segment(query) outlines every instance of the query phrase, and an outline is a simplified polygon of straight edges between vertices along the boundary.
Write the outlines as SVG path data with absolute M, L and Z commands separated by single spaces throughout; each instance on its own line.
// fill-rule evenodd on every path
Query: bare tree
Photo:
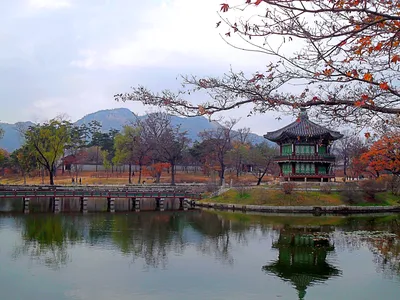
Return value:
M 235 168 L 236 172 L 236 177 L 238 178 L 242 171 L 244 163 L 248 155 L 251 144 L 250 139 L 250 128 L 239 128 L 235 134 L 235 138 L 232 142 L 232 149 L 228 153 L 228 158 L 230 159 L 231 163 Z
M 182 156 L 183 152 L 186 148 L 188 146 L 189 140 L 186 132 L 181 130 L 179 126 L 172 126 L 170 116 L 161 112 L 156 112 L 148 115 L 141 124 L 144 129 L 146 137 L 153 150 L 153 158 L 161 162 L 167 162 L 170 164 L 171 172 L 171 185 L 175 185 L 176 164 Z
M 272 171 L 274 163 L 274 156 L 278 154 L 278 148 L 269 146 L 268 143 L 265 142 L 254 146 L 250 149 L 249 158 L 249 162 L 252 166 L 252 174 L 256 177 L 257 181 L 257 185 L 261 184 L 262 180 L 268 171 Z
M 212 156 L 216 161 L 218 165 L 218 171 L 221 187 L 225 184 L 226 158 L 227 153 L 232 147 L 232 141 L 237 134 L 232 130 L 238 121 L 234 119 L 230 119 L 229 121 L 226 121 L 220 126 L 215 129 L 207 130 L 199 134 L 203 142 L 206 147 L 205 151 L 206 155 Z
M 353 158 L 358 157 L 366 150 L 366 147 L 360 136 L 355 132 L 345 131 L 343 138 L 336 141 L 333 146 L 333 152 L 336 153 L 339 159 L 343 165 L 343 172 L 345 177 L 349 177 L 348 170 L 351 164 Z

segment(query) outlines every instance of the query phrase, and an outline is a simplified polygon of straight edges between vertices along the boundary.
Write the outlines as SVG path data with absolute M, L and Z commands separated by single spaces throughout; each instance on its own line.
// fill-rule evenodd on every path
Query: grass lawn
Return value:
M 218 196 L 202 200 L 204 202 L 249 205 L 283 206 L 327 206 L 346 205 L 346 202 L 342 198 L 341 193 L 334 191 L 328 194 L 320 191 L 295 191 L 288 195 L 281 191 L 255 187 L 255 188 L 244 190 L 236 190 L 232 189 Z M 393 195 L 389 192 L 376 193 L 374 201 L 359 201 L 350 205 L 365 206 L 379 206 L 400 205 L 400 196 Z
M 223 203 L 251 205 L 285 206 L 295 205 L 298 206 L 306 206 L 321 205 L 325 206 L 336 205 L 341 205 L 345 204 L 341 201 L 339 193 L 334 192 L 327 194 L 315 191 L 296 191 L 289 195 L 285 194 L 283 191 L 277 190 L 271 190 L 263 188 L 255 188 L 242 191 L 230 190 L 224 193 L 219 196 L 203 200 L 204 202 Z
M 387 205 L 400 205 L 400 195 L 394 195 L 390 192 L 380 192 L 375 195 L 376 200 L 379 202 L 384 203 Z

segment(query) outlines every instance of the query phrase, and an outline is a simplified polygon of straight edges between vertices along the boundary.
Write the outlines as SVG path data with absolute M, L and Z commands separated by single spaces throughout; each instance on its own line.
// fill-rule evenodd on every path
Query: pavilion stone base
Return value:
M 327 182 L 334 181 L 333 178 L 319 178 L 311 177 L 313 178 L 301 177 L 285 177 L 284 176 L 283 181 L 294 182 Z

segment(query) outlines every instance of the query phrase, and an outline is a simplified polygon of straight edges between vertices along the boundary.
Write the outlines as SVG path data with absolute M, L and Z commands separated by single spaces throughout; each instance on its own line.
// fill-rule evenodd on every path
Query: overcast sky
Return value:
M 166 88 L 177 89 L 180 83 L 175 79 L 179 74 L 220 75 L 232 68 L 252 72 L 264 67 L 269 61 L 269 57 L 233 49 L 222 40 L 214 26 L 219 19 L 217 13 L 221 1 L 209 0 L 194 1 L 182 0 L 140 0 L 0 0 L 0 95 L 1 99 L 0 122 L 30 121 L 39 122 L 65 112 L 74 121 L 89 113 L 102 109 L 126 107 L 141 115 L 148 109 L 137 103 L 115 103 L 113 94 L 129 91 L 130 86 L 144 85 L 156 91 Z M 286 125 L 291 118 L 276 122 L 277 113 L 246 118 L 247 111 L 239 110 L 228 115 L 233 116 L 244 116 L 237 127 L 250 127 L 253 132 L 261 134 Z

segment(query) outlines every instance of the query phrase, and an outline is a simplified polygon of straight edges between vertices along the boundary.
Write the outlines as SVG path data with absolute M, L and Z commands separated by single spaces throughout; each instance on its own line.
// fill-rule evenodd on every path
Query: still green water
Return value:
M 62 300 L 198 299 L 400 299 L 400 215 L 349 217 L 278 216 L 194 211 L 157 213 L 72 215 L 0 215 L 0 299 Z

